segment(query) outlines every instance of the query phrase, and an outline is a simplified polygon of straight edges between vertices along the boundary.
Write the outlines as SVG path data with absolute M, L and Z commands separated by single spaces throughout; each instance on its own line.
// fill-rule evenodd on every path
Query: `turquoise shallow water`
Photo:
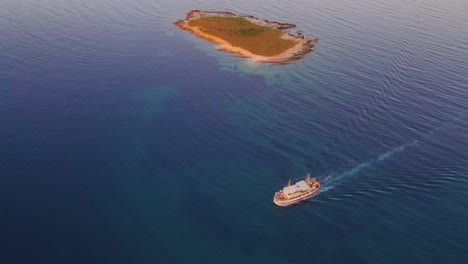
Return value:
M 7 1 L 0 3 L 0 172 L 0 187 L 3 263 L 308 263 L 464 263 L 468 256 L 468 212 L 468 4 L 460 0 L 438 1 L 268 1 L 108 1 Z M 217 51 L 213 45 L 176 28 L 171 23 L 192 9 L 226 10 L 278 21 L 295 23 L 309 37 L 320 38 L 315 52 L 294 63 L 286 65 L 258 64 Z M 322 192 L 307 202 L 285 209 L 274 207 L 271 196 L 291 178 L 300 177 L 309 171 L 322 182 Z

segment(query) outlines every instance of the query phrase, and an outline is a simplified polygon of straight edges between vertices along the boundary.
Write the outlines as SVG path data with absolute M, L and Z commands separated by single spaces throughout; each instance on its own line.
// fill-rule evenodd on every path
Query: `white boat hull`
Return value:
M 306 194 L 303 196 L 298 197 L 288 200 L 277 200 L 274 196 L 273 202 L 277 205 L 281 207 L 286 207 L 300 202 L 301 201 L 306 200 L 316 195 L 319 189 L 318 187 L 317 189 L 316 189 L 310 193 Z

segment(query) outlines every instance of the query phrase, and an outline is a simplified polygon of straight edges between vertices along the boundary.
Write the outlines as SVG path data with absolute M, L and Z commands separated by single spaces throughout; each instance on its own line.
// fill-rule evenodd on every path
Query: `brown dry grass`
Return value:
M 233 46 L 239 47 L 248 51 L 256 55 L 267 56 L 272 56 L 280 54 L 294 46 L 295 42 L 289 39 L 283 39 L 280 37 L 284 34 L 281 30 L 254 24 L 244 18 L 236 17 L 207 17 L 188 21 L 189 26 L 194 27 L 198 27 L 202 32 L 222 39 L 228 42 Z

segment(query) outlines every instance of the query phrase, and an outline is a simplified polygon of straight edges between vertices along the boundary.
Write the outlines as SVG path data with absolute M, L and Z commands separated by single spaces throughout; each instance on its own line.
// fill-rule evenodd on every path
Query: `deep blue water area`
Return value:
M 273 1 L 87 0 L 2 1 L 0 7 L 0 190 L 1 263 L 467 263 L 468 254 L 468 2 L 461 0 L 427 1 L 350 1 Z M 307 37 L 320 38 L 315 51 L 299 61 L 285 65 L 260 64 L 219 51 L 210 43 L 177 28 L 172 23 L 193 9 L 224 10 L 297 25 Z M 276 208 L 272 201 L 274 192 L 308 172 L 322 182 L 321 192 L 315 198 L 289 208 Z

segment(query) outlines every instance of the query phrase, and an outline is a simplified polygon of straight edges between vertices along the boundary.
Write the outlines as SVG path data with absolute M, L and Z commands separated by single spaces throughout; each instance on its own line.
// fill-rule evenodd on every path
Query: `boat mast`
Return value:
M 308 173 L 305 180 L 308 184 L 310 181 L 310 173 Z

